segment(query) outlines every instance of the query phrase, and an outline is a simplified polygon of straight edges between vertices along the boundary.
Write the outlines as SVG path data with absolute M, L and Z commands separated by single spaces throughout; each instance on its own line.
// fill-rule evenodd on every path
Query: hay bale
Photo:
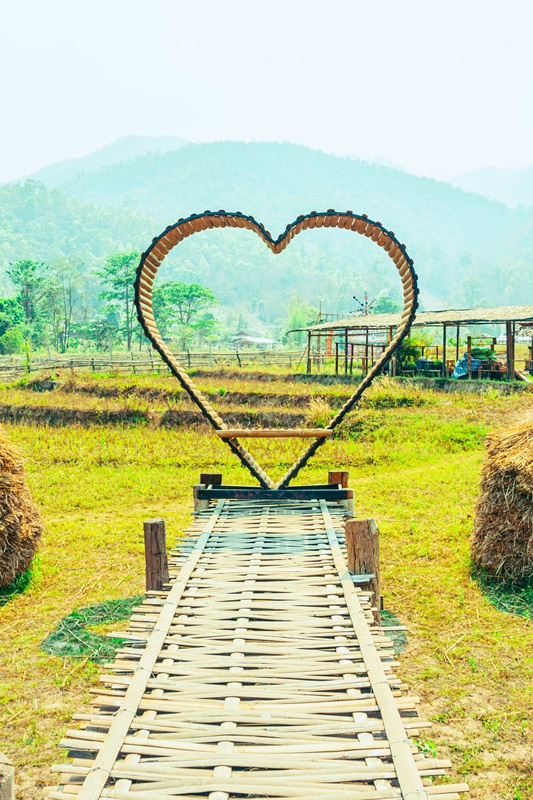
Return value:
M 42 523 L 37 509 L 32 500 L 30 492 L 25 482 L 23 461 L 20 453 L 4 435 L 0 432 L 0 587 L 10 583 L 30 566 L 42 531 Z
M 476 505 L 476 516 L 471 551 L 474 564 L 485 569 L 492 574 L 514 581 L 533 576 L 533 419 L 488 435 L 486 440 L 487 452 L 482 471 L 481 493 Z

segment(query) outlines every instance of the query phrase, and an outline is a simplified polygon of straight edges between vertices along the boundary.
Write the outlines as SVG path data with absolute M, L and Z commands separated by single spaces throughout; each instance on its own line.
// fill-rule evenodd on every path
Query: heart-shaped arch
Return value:
M 276 485 L 235 436 L 224 440 L 263 487 L 272 489 L 285 488 L 355 405 L 392 356 L 408 333 L 416 312 L 418 294 L 417 279 L 412 260 L 408 255 L 404 245 L 399 242 L 392 231 L 385 229 L 381 223 L 349 211 L 339 213 L 333 210 L 300 216 L 276 239 L 252 217 L 239 212 L 229 213 L 222 210 L 217 212 L 206 211 L 180 220 L 153 239 L 149 248 L 142 254 L 135 281 L 135 301 L 139 321 L 148 339 L 179 382 L 212 425 L 221 435 L 228 427 L 165 344 L 155 321 L 152 305 L 152 287 L 159 268 L 168 253 L 184 239 L 196 233 L 213 228 L 246 228 L 254 231 L 274 254 L 280 254 L 298 233 L 309 228 L 334 227 L 356 232 L 369 238 L 385 250 L 394 263 L 401 279 L 404 305 L 399 325 L 392 340 L 351 397 L 332 419 L 324 431 L 293 464 Z

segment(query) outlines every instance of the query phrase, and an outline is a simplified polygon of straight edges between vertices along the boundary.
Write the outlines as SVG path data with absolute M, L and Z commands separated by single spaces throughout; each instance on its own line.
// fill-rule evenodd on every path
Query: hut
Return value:
M 492 574 L 508 580 L 515 581 L 533 577 L 533 417 L 514 426 L 494 432 L 487 437 L 487 453 L 482 471 L 481 490 L 477 505 L 471 553 L 474 564 Z
M 18 576 L 25 572 L 32 562 L 42 531 L 42 522 L 25 480 L 22 455 L 4 435 L 0 432 L 0 587 L 8 585 Z

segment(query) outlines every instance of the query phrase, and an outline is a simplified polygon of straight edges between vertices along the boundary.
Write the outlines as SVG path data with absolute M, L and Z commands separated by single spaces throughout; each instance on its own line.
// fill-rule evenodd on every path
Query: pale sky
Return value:
M 289 0 L 269 2 L 148 0 L 2 0 L 0 8 L 0 66 L 2 107 L 0 181 L 13 179 L 54 161 L 85 154 L 121 136 L 132 134 L 173 135 L 194 141 L 232 140 L 275 140 L 301 143 L 333 153 L 369 159 L 388 159 L 409 171 L 442 179 L 480 166 L 510 167 L 532 165 L 533 111 L 531 30 L 533 25 L 532 0 L 351 0 Z

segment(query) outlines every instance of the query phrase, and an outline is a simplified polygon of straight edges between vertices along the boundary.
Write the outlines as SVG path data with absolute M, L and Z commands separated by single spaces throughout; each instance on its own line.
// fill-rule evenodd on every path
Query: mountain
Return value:
M 62 256 L 81 256 L 87 270 L 91 270 L 100 265 L 106 254 L 122 250 L 142 249 L 151 238 L 158 222 L 127 209 L 101 208 L 68 196 L 34 181 L 28 181 L 22 185 L 0 185 L 0 288 L 3 293 L 11 290 L 5 273 L 10 262 L 27 259 L 50 263 Z
M 31 174 L 30 179 L 44 182 L 51 187 L 55 187 L 81 173 L 95 173 L 103 167 L 150 153 L 163 153 L 181 148 L 187 144 L 186 140 L 177 137 L 165 136 L 139 136 L 131 135 L 119 139 L 82 157 L 67 159 L 44 167 Z
M 18 187 L 5 187 L 0 194 L 0 264 L 23 257 L 49 258 L 62 249 L 72 252 L 77 248 L 92 265 L 107 252 L 134 247 L 144 249 L 152 237 L 179 218 L 207 209 L 241 210 L 262 221 L 275 236 L 302 212 L 332 208 L 365 213 L 395 231 L 415 261 L 425 306 L 445 308 L 530 303 L 533 269 L 529 256 L 533 242 L 533 211 L 510 208 L 506 205 L 435 180 L 415 176 L 395 168 L 348 158 L 341 158 L 294 144 L 221 142 L 205 144 L 190 144 L 164 152 L 151 152 L 105 165 L 96 170 L 71 173 L 51 191 L 31 182 L 23 201 L 15 195 Z M 161 270 L 161 279 L 196 281 L 212 288 L 227 309 L 244 310 L 269 323 L 283 318 L 292 295 L 329 311 L 347 312 L 354 308 L 353 295 L 386 293 L 399 298 L 399 280 L 386 254 L 367 239 L 344 231 L 321 229 L 300 234 L 280 256 L 274 256 L 249 231 L 215 230 L 187 239 L 168 256 Z
M 513 169 L 502 169 L 494 167 L 480 168 L 463 174 L 450 179 L 450 183 L 467 191 L 477 193 L 504 203 L 510 207 L 525 206 L 533 206 L 533 166 L 515 168 Z

